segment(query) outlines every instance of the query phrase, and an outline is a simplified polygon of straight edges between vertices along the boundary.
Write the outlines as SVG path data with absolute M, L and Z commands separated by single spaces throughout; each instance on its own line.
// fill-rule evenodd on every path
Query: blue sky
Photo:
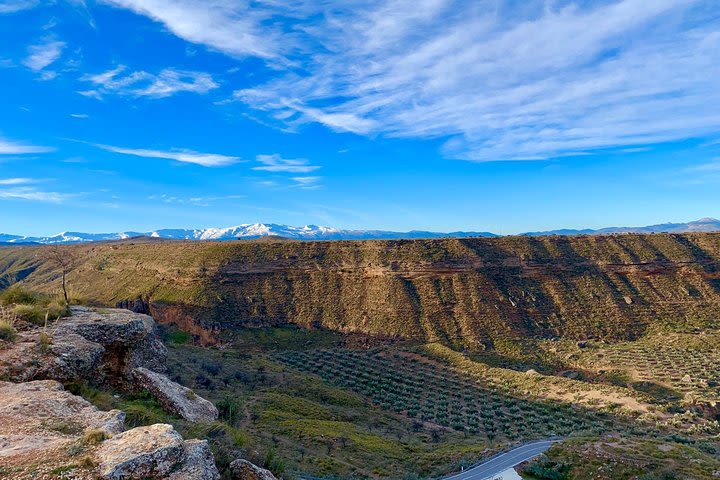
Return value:
M 222 226 L 259 222 L 358 228 L 492 231 L 504 234 L 557 228 L 640 225 L 720 215 L 720 5 L 714 0 L 517 1 L 513 0 L 254 0 L 0 0 L 0 232 L 41 236 L 67 230 L 95 232 Z

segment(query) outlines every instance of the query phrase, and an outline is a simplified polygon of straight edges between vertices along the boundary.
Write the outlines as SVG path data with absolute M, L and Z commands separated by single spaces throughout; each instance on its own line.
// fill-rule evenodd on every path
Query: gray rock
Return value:
M 220 475 L 214 462 L 214 458 L 206 440 L 188 440 L 183 443 L 185 461 L 182 469 L 171 474 L 167 480 L 218 480 Z
M 214 462 L 213 456 L 206 441 L 202 440 L 192 440 L 184 441 L 171 425 L 163 424 L 155 424 L 150 426 L 138 427 L 115 436 L 101 444 L 96 453 L 101 477 L 107 480 L 116 480 L 158 478 L 170 480 L 219 480 L 220 476 Z
M 147 477 L 156 478 L 166 478 L 184 459 L 183 439 L 170 424 L 155 424 L 148 426 L 138 427 L 122 433 L 104 442 L 96 452 L 101 478 L 109 480 L 142 479 Z
M 218 419 L 218 410 L 211 402 L 201 397 L 189 389 L 172 381 L 162 374 L 141 367 L 133 370 L 133 376 L 137 387 L 148 390 L 166 411 L 180 416 L 188 421 L 209 423 Z
M 66 448 L 80 441 L 85 433 L 92 431 L 101 431 L 108 436 L 119 433 L 123 430 L 124 413 L 117 410 L 107 412 L 99 410 L 87 401 L 64 390 L 59 382 L 47 380 L 22 383 L 12 383 L 0 382 L 0 463 L 26 462 L 35 462 L 40 458 L 52 460 L 60 449 Z
M 107 309 L 95 310 L 84 307 L 73 307 L 71 317 L 59 321 L 55 329 L 54 335 L 62 335 L 70 333 L 75 333 L 90 341 L 100 344 L 114 356 L 124 356 L 123 373 L 127 375 L 134 368 L 141 366 L 164 372 L 167 355 L 167 350 L 158 337 L 156 324 L 150 316 L 120 309 Z
M 42 379 L 52 379 L 64 382 L 91 379 L 98 383 L 109 383 L 119 388 L 130 389 L 133 368 L 144 367 L 158 371 L 164 371 L 167 351 L 157 335 L 155 323 L 151 317 L 124 310 L 109 309 L 97 311 L 82 307 L 72 307 L 73 316 L 59 320 L 46 331 L 52 342 L 42 346 L 40 340 L 43 330 L 38 328 L 20 333 L 16 341 L 8 344 L 7 348 L 0 349 L 0 378 L 18 382 Z
M 95 370 L 102 360 L 105 350 L 101 345 L 88 340 L 77 334 L 66 334 L 64 335 L 55 335 L 52 339 L 52 344 L 48 346 L 49 360 L 46 364 L 46 370 L 42 376 L 60 381 L 72 381 L 82 378 L 86 378 Z
M 277 480 L 275 476 L 270 471 L 257 466 L 247 460 L 241 459 L 236 459 L 230 465 L 230 474 L 232 480 Z

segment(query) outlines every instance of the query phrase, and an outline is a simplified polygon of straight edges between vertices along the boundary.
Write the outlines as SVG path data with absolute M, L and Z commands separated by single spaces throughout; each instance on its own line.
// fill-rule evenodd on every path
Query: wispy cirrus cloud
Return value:
M 151 158 L 166 159 L 184 163 L 190 163 L 206 167 L 221 167 L 230 165 L 243 161 L 240 157 L 217 154 L 196 152 L 191 150 L 183 149 L 175 149 L 164 151 L 160 150 L 127 148 L 101 144 L 93 144 L 98 148 L 115 153 L 147 158 Z
M 292 181 L 296 182 L 296 186 L 302 189 L 310 190 L 319 188 L 322 186 L 318 183 L 322 180 L 322 177 L 314 176 L 299 176 L 297 177 L 292 177 Z
M 161 203 L 198 206 L 203 207 L 208 207 L 219 201 L 237 200 L 247 198 L 243 195 L 234 195 L 208 196 L 204 196 L 182 197 L 174 195 L 164 194 L 150 195 L 147 199 L 163 202 Z
M 4 0 L 0 5 L 0 14 L 8 14 L 30 9 L 34 8 L 40 4 L 40 0 Z
M 444 156 L 476 161 L 545 159 L 615 149 L 644 148 L 648 145 L 720 134 L 720 92 L 714 80 L 720 76 L 720 10 L 716 0 L 611 0 L 600 2 L 569 0 L 516 2 L 509 0 L 352 0 L 347 2 L 252 0 L 99 0 L 105 4 L 145 16 L 179 38 L 235 58 L 257 57 L 271 67 L 259 82 L 234 92 L 233 98 L 255 110 L 248 117 L 283 130 L 297 130 L 310 123 L 360 135 L 442 140 Z M 209 74 L 168 69 L 155 73 L 119 68 L 82 78 L 93 86 L 80 93 L 97 98 L 110 94 L 161 99 L 182 91 L 204 94 L 218 86 Z
M 284 32 L 277 26 L 282 17 L 277 15 L 282 8 L 274 2 L 253 2 L 242 0 L 209 0 L 201 2 L 190 0 L 99 0 L 103 3 L 120 8 L 125 8 L 163 24 L 168 30 L 177 36 L 195 44 L 200 44 L 236 57 L 245 57 L 249 56 L 267 59 L 277 59 L 284 54 L 282 46 L 286 46 L 293 35 L 288 32 Z M 285 13 L 290 13 L 290 9 L 300 7 L 301 2 L 287 2 Z
M 690 173 L 717 172 L 720 172 L 720 158 L 716 158 L 709 162 L 704 163 L 688 167 L 683 171 Z
M 39 72 L 52 64 L 60 58 L 66 45 L 65 42 L 54 40 L 49 40 L 41 44 L 33 45 L 28 48 L 28 55 L 23 62 L 24 65 L 34 71 Z
M 53 191 L 48 191 L 40 190 L 34 187 L 28 186 L 19 186 L 21 187 L 4 188 L 0 188 L 0 200 L 22 200 L 55 203 L 61 203 L 77 195 Z
M 286 70 L 264 84 L 236 91 L 235 98 L 266 114 L 266 120 L 282 127 L 321 123 L 334 130 L 395 137 L 447 139 L 443 150 L 446 156 L 478 161 L 549 158 L 618 147 L 632 147 L 697 137 L 720 132 L 720 92 L 714 80 L 720 76 L 720 10 L 714 0 L 617 0 L 606 2 L 531 1 L 521 4 L 492 0 L 469 3 L 461 0 L 393 0 L 385 1 L 351 2 L 323 13 L 330 20 L 304 29 L 313 42 L 324 47 L 305 57 L 296 58 L 300 68 Z
M 270 155 L 257 155 L 256 160 L 262 165 L 258 166 L 252 167 L 253 170 L 273 172 L 304 173 L 310 172 L 319 169 L 319 166 L 311 165 L 308 159 L 286 159 L 278 154 L 274 154 Z
M 45 153 L 54 151 L 54 148 L 32 145 L 5 140 L 0 137 L 0 155 L 16 155 L 40 153 Z
M 34 183 L 37 181 L 31 178 L 19 177 L 14 178 L 3 178 L 5 179 L 0 178 L 0 185 L 6 186 L 9 185 L 20 185 Z
M 78 92 L 85 96 L 100 98 L 105 94 L 115 94 L 139 97 L 164 98 L 183 92 L 204 94 L 218 87 L 210 74 L 202 72 L 188 71 L 166 68 L 155 74 L 143 71 L 128 71 L 127 66 L 121 65 L 104 73 L 83 76 L 81 80 L 93 84 L 94 88 Z

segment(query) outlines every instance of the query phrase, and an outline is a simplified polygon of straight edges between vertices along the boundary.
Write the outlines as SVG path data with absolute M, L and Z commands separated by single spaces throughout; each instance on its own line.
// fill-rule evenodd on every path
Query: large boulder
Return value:
M 180 416 L 188 421 L 209 423 L 218 419 L 218 410 L 211 402 L 201 397 L 189 389 L 172 381 L 162 374 L 141 367 L 133 370 L 133 376 L 136 386 L 150 392 L 166 411 Z
M 73 307 L 71 317 L 61 319 L 45 331 L 38 328 L 20 333 L 17 339 L 0 350 L 0 379 L 20 382 L 41 379 L 50 379 L 66 382 L 89 379 L 99 383 L 108 383 L 121 388 L 131 389 L 132 370 L 140 366 L 164 372 L 167 351 L 157 335 L 155 323 L 151 317 L 125 310 L 109 309 L 95 310 L 83 307 Z
M 89 341 L 78 335 L 70 334 L 54 338 L 50 344 L 43 345 L 40 339 L 41 331 L 35 330 L 20 333 L 15 341 L 0 350 L 0 378 L 16 382 L 24 382 L 39 379 L 51 379 L 63 382 L 69 382 L 82 378 L 88 378 L 99 364 L 106 350 L 100 345 Z
M 183 439 L 170 424 L 156 424 L 148 426 L 138 427 L 122 433 L 104 442 L 97 451 L 97 456 L 101 478 L 116 480 L 167 476 L 183 460 Z
M 85 400 L 64 390 L 61 384 L 55 381 L 46 380 L 17 384 L 0 381 L 0 465 L 14 472 L 13 479 L 45 478 L 44 474 L 64 465 L 77 464 L 80 455 L 91 453 L 94 443 L 123 430 L 124 413 L 117 410 L 102 412 Z M 92 472 L 80 469 L 73 478 L 95 478 Z
M 102 443 L 96 454 L 99 464 L 100 477 L 107 480 L 145 479 L 199 480 L 219 480 L 219 473 L 214 463 L 214 459 L 206 441 L 194 440 L 184 441 L 171 425 L 163 424 L 155 424 L 150 426 L 138 427 L 120 434 Z
M 124 431 L 124 413 L 117 410 L 102 412 L 82 398 L 65 391 L 59 382 L 48 380 L 17 383 L 0 382 L 0 467 L 13 472 L 12 479 L 56 478 L 50 473 L 60 468 L 68 471 L 68 478 L 88 480 L 100 477 L 109 480 L 144 479 L 199 480 L 219 480 L 219 474 L 207 442 L 199 440 L 184 440 L 170 425 L 157 424 Z
M 241 459 L 236 459 L 230 465 L 230 474 L 232 480 L 277 480 L 275 476 L 270 471 L 257 466 L 247 460 Z
M 93 309 L 85 307 L 73 307 L 71 317 L 59 321 L 54 332 L 54 336 L 61 336 L 67 334 L 77 334 L 88 340 L 103 346 L 106 351 L 104 368 L 110 373 L 128 378 L 133 368 L 140 367 L 146 367 L 158 371 L 164 371 L 167 355 L 167 351 L 157 335 L 157 328 L 154 321 L 150 316 L 120 309 Z
M 168 480 L 216 480 L 220 476 L 214 461 L 214 458 L 206 440 L 188 440 L 183 443 L 184 455 L 185 460 L 181 469 L 172 473 L 168 476 Z

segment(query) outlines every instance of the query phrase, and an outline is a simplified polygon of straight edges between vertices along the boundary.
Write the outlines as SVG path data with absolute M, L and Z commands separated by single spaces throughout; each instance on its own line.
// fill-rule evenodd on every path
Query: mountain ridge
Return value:
M 15 244 L 65 244 L 103 241 L 124 240 L 137 237 L 148 237 L 162 239 L 209 241 L 221 241 L 273 237 L 296 240 L 370 240 L 454 238 L 485 237 L 498 237 L 502 235 L 484 231 L 468 231 L 438 232 L 415 230 L 404 232 L 384 230 L 368 230 L 340 229 L 326 226 L 308 225 L 300 227 L 278 224 L 253 223 L 221 228 L 179 229 L 159 229 L 147 232 L 130 231 L 109 233 L 62 232 L 56 235 L 35 237 L 0 233 L 0 245 Z M 682 223 L 668 223 L 636 227 L 608 227 L 597 229 L 562 229 L 521 233 L 519 236 L 580 235 L 593 235 L 631 233 L 683 233 L 720 231 L 720 220 L 708 216 L 699 220 Z

